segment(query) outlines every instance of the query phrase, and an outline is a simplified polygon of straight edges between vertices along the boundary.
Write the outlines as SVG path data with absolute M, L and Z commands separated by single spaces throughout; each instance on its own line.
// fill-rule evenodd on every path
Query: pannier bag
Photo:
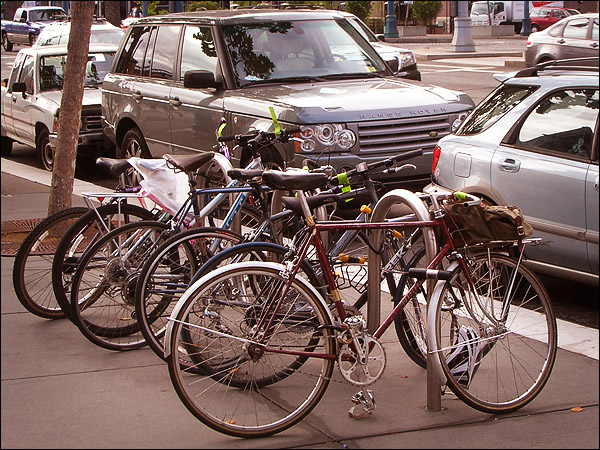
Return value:
M 524 219 L 521 210 L 515 206 L 491 206 L 482 204 L 479 206 L 466 206 L 462 203 L 452 203 L 445 206 L 452 218 L 456 223 L 460 231 L 468 233 L 470 239 L 466 239 L 467 242 L 484 242 L 508 240 L 521 240 L 531 235 L 534 229 Z

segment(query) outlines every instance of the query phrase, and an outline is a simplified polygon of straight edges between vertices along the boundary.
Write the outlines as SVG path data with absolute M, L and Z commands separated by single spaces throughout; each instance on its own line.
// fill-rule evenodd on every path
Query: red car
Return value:
M 568 8 L 545 6 L 540 7 L 535 7 L 531 9 L 530 14 L 531 32 L 536 32 L 547 28 L 562 19 L 571 15 L 580 14 L 579 10 Z

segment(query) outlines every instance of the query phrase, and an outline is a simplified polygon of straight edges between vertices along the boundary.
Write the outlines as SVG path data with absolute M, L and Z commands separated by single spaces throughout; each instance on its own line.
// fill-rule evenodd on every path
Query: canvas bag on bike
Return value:
M 454 203 L 446 206 L 446 208 L 462 230 L 468 233 L 472 241 L 479 242 L 486 242 L 504 240 L 521 240 L 531 235 L 533 231 L 531 225 L 526 222 L 520 209 L 515 206 L 491 206 L 483 204 L 479 206 L 466 206 L 462 203 Z

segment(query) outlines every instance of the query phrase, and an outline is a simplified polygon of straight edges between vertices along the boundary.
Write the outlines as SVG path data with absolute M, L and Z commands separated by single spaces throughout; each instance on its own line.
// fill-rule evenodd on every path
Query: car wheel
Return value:
M 10 156 L 10 155 L 12 151 L 13 140 L 9 138 L 6 136 L 1 136 L 1 141 L 0 146 L 1 152 L 1 156 Z
M 2 46 L 5 51 L 12 51 L 13 47 L 13 45 L 8 39 L 6 32 L 3 32 L 1 37 L 2 41 Z
M 531 32 L 534 33 L 540 31 L 539 27 L 536 25 L 532 25 L 531 28 Z
M 127 159 L 133 157 L 148 158 L 152 157 L 142 133 L 139 129 L 134 127 L 126 132 L 117 151 L 117 157 Z M 135 170 L 131 169 L 126 172 L 125 176 L 127 185 L 132 186 L 138 186 L 142 178 Z
M 33 34 L 29 34 L 28 39 L 29 45 L 32 47 L 36 40 L 36 36 Z
M 49 132 L 47 129 L 43 129 L 39 134 L 37 138 L 36 145 L 37 156 L 41 167 L 46 170 L 52 171 L 54 163 L 55 156 L 54 149 L 51 147 L 49 139 Z

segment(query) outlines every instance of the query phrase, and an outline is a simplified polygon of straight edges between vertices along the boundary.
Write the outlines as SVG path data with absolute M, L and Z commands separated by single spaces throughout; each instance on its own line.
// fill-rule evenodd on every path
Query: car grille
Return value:
M 90 132 L 97 131 L 101 131 L 102 129 L 101 111 L 96 109 L 92 110 L 86 110 L 82 111 L 81 131 L 86 131 Z
M 422 148 L 423 150 L 432 149 L 441 137 L 450 134 L 450 117 L 446 115 L 433 116 L 363 122 L 355 124 L 360 146 L 360 152 L 390 152 L 407 151 Z

